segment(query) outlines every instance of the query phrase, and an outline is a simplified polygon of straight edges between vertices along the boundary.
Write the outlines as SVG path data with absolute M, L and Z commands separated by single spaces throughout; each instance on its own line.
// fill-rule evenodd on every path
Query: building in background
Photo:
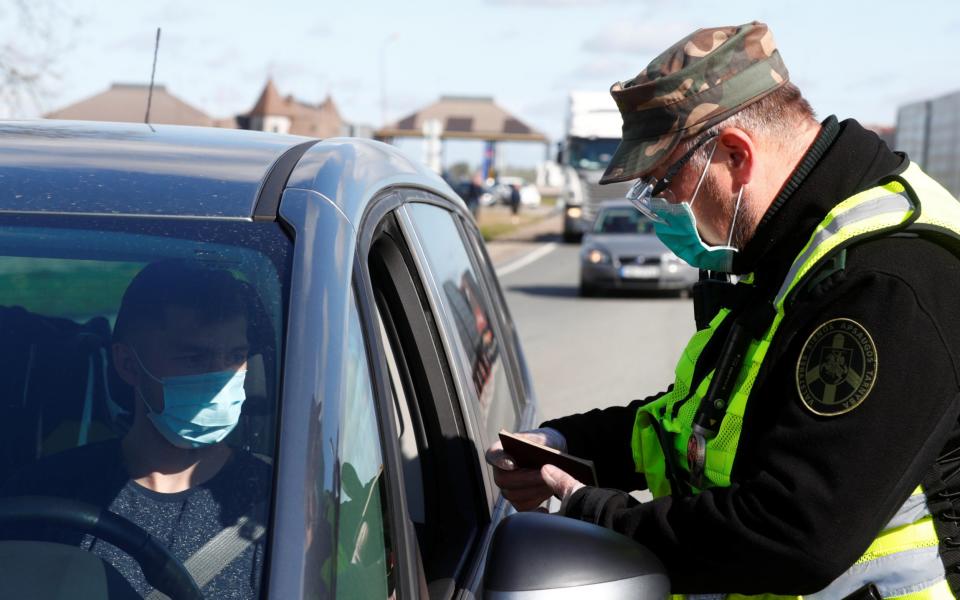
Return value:
M 254 106 L 248 113 L 237 117 L 239 128 L 322 138 L 337 137 L 353 133 L 352 129 L 341 116 L 332 98 L 328 96 L 322 103 L 315 105 L 300 101 L 289 95 L 282 97 L 277 90 L 272 80 L 268 79 L 264 88 Z
M 442 96 L 439 100 L 414 112 L 394 123 L 388 124 L 375 132 L 375 138 L 390 143 L 397 138 L 420 138 L 424 140 L 424 163 L 438 173 L 442 171 L 443 144 L 447 140 L 473 140 L 485 143 L 481 171 L 487 177 L 497 176 L 493 168 L 498 166 L 496 144 L 506 142 L 533 142 L 548 149 L 548 141 L 545 135 L 537 131 L 497 104 L 492 97 L 474 96 Z
M 281 97 L 272 80 L 268 80 L 254 106 L 248 113 L 221 119 L 214 118 L 172 94 L 162 85 L 155 85 L 151 101 L 150 124 L 183 125 L 249 129 L 322 138 L 342 136 L 373 137 L 373 127 L 345 123 L 333 99 L 328 96 L 322 103 L 315 105 L 300 101 L 291 96 Z M 56 119 L 143 123 L 146 113 L 149 85 L 115 83 L 106 91 L 45 115 L 45 118 Z
M 150 85 L 114 83 L 108 90 L 55 111 L 49 113 L 43 116 L 52 119 L 127 122 L 143 123 L 145 118 Z M 163 85 L 154 85 L 153 94 L 150 104 L 150 124 L 161 124 L 184 125 L 233 128 L 236 124 L 234 118 L 222 119 L 215 119 L 170 93 Z
M 956 196 L 960 196 L 960 90 L 947 95 L 902 106 L 898 109 L 895 148 L 904 152 L 930 175 Z

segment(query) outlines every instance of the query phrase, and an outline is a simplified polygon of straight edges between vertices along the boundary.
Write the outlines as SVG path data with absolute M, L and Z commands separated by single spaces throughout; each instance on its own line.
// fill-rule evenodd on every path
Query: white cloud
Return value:
M 144 29 L 135 33 L 126 35 L 105 44 L 104 49 L 107 53 L 116 52 L 133 52 L 145 55 L 148 60 L 152 59 L 153 52 L 156 42 L 156 29 Z M 161 31 L 158 61 L 163 59 L 166 53 L 179 55 L 184 46 L 190 42 L 189 38 L 180 34 Z
M 205 68 L 213 70 L 218 70 L 231 68 L 237 64 L 237 58 L 240 54 L 236 48 L 223 48 L 218 52 L 203 59 L 202 63 Z
M 627 0 L 485 0 L 489 4 L 512 6 L 551 7 L 590 7 L 604 4 L 625 3 Z
M 566 107 L 566 97 L 556 97 L 552 96 L 547 99 L 542 99 L 526 103 L 521 107 L 521 112 L 528 115 L 544 115 L 549 116 L 562 115 Z
M 189 0 L 176 0 L 165 2 L 146 15 L 143 20 L 146 23 L 161 27 L 168 26 L 172 24 L 187 24 L 207 20 L 211 17 L 211 13 L 207 7 L 200 3 Z
M 343 92 L 355 92 L 365 90 L 367 87 L 365 80 L 360 77 L 352 76 L 343 76 L 334 80 L 332 83 L 334 90 L 339 90 Z
M 285 82 L 296 80 L 301 78 L 306 79 L 311 79 L 317 76 L 320 69 L 316 64 L 305 60 L 289 59 L 275 59 L 267 62 L 266 69 L 268 75 L 276 80 L 278 86 L 283 82 L 287 85 L 291 85 Z M 288 93 L 294 93 L 280 90 L 281 95 L 285 95 Z
M 627 79 L 641 70 L 646 65 L 636 63 L 617 57 L 601 56 L 583 64 L 572 72 L 572 76 L 577 79 L 594 80 L 600 79 L 611 82 L 615 80 Z
M 665 23 L 649 21 L 638 22 L 634 21 L 623 21 L 612 24 L 585 41 L 582 47 L 584 51 L 604 53 L 622 53 L 648 55 L 648 58 L 652 58 L 697 28 L 681 22 L 673 22 Z
M 308 28 L 306 32 L 307 35 L 313 37 L 327 37 L 333 34 L 333 29 L 327 22 L 319 22 Z
M 548 136 L 555 139 L 561 135 L 562 125 L 564 121 L 568 100 L 566 94 L 557 94 L 548 98 L 523 104 L 517 114 L 526 122 Z
M 510 29 L 505 29 L 493 34 L 493 39 L 499 41 L 511 41 L 519 39 L 525 34 L 524 30 L 517 28 L 508 28 Z
M 420 94 L 410 94 L 389 92 L 388 99 L 388 107 L 390 118 L 395 119 L 403 118 L 414 112 L 423 108 L 435 101 L 438 98 L 430 98 Z

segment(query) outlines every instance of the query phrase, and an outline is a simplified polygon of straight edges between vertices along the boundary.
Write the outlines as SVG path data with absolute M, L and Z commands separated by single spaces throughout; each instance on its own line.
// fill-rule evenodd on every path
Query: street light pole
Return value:
M 387 110 L 386 75 L 386 52 L 388 45 L 399 37 L 398 33 L 394 32 L 385 38 L 380 47 L 380 82 L 381 104 L 381 114 L 382 126 L 386 127 L 388 115 Z

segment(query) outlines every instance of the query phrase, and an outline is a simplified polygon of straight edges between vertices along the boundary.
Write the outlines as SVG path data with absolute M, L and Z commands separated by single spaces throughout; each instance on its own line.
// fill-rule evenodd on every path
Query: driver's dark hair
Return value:
M 165 327 L 166 308 L 171 307 L 187 308 L 196 312 L 202 321 L 218 322 L 239 316 L 249 317 L 251 313 L 251 295 L 249 285 L 238 279 L 228 270 L 199 261 L 188 259 L 168 259 L 148 264 L 135 276 L 123 295 L 113 332 L 113 341 L 130 342 L 132 334 L 146 329 Z

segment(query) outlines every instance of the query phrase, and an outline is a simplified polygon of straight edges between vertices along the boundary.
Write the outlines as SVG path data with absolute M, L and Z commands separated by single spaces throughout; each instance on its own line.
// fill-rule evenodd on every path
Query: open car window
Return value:
M 279 380 L 291 244 L 276 223 L 38 216 L 4 216 L 0 218 L 0 458 L 0 500 L 7 509 L 26 506 L 36 497 L 55 499 L 44 513 L 14 520 L 0 508 L 0 550 L 7 554 L 28 543 L 35 549 L 25 565 L 0 565 L 0 580 L 5 569 L 40 568 L 48 561 L 63 560 L 64 545 L 96 556 L 111 585 L 129 585 L 137 596 L 146 597 L 155 589 L 144 573 L 157 566 L 126 552 L 104 532 L 72 526 L 83 506 L 104 509 L 148 532 L 190 571 L 193 556 L 214 557 L 212 572 L 194 576 L 206 597 L 258 597 L 265 552 L 277 417 Z M 230 280 L 243 307 L 230 315 L 199 286 L 191 303 L 201 311 L 160 309 L 158 325 L 142 314 L 127 318 L 140 333 L 123 340 L 145 373 L 137 386 L 118 372 L 116 361 L 117 323 L 123 298 L 138 274 L 170 265 L 183 265 Z M 161 436 L 175 436 L 186 445 L 223 444 L 225 458 L 217 471 L 181 493 L 161 493 L 139 485 L 127 451 L 132 444 L 153 459 L 133 418 L 145 396 L 162 398 L 162 403 L 143 411 Z M 217 551 L 199 552 L 221 532 L 246 530 L 247 541 L 217 557 Z M 186 330 L 184 337 L 166 340 L 176 351 L 161 368 L 149 359 L 173 331 Z M 144 283 L 139 295 L 161 302 L 168 289 Z M 221 330 L 236 322 L 236 338 L 224 342 L 203 332 Z M 201 388 L 212 390 L 208 405 L 193 407 Z M 208 407 L 229 396 L 230 410 L 217 413 Z M 73 512 L 70 519 L 58 520 L 48 512 Z M 230 414 L 229 424 L 215 420 Z
M 473 405 L 483 435 L 479 443 L 485 447 L 497 439 L 497 432 L 501 429 L 513 430 L 520 422 L 520 407 L 514 396 L 509 379 L 509 372 L 503 351 L 504 343 L 496 321 L 497 316 L 486 288 L 486 279 L 472 261 L 465 241 L 452 213 L 432 204 L 412 202 L 407 206 L 411 221 L 417 233 L 422 251 L 437 288 L 438 319 L 444 324 L 450 346 L 464 366 L 464 371 L 471 383 L 470 389 L 463 390 L 466 405 Z
M 387 363 L 392 392 L 408 514 L 416 539 L 416 551 L 423 570 L 422 576 L 430 598 L 452 598 L 465 583 L 481 530 L 489 519 L 482 501 L 483 497 L 477 453 L 468 435 L 461 403 L 457 397 L 453 371 L 447 361 L 440 334 L 406 240 L 394 217 L 390 214 L 377 228 L 368 258 L 373 294 L 379 320 L 378 328 L 388 355 Z

